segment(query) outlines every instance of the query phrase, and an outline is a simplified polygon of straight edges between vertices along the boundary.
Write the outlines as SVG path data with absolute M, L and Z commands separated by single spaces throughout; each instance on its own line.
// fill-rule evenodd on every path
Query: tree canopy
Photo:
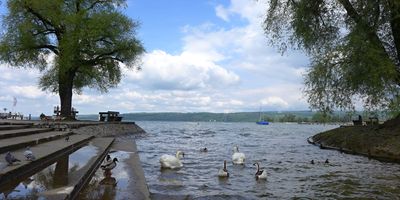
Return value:
M 7 0 L 8 13 L 3 19 L 4 30 L 1 34 L 0 43 L 0 61 L 4 62 L 16 67 L 30 67 L 39 69 L 42 73 L 39 84 L 42 89 L 60 94 L 61 114 L 67 117 L 71 115 L 72 97 L 73 91 L 80 93 L 84 87 L 94 88 L 104 92 L 109 88 L 117 86 L 121 79 L 121 63 L 125 63 L 128 68 L 134 68 L 144 49 L 141 43 L 136 37 L 136 30 L 139 24 L 123 14 L 122 9 L 125 4 L 125 0 L 43 0 L 39 1 L 29 0 Z
M 325 112 L 330 112 L 335 109 L 354 110 L 355 102 L 362 100 L 366 109 L 387 109 L 394 111 L 400 111 L 400 1 L 396 0 L 304 0 L 269 0 L 269 6 L 264 23 L 264 29 L 272 44 L 278 46 L 283 53 L 288 47 L 302 49 L 310 56 L 311 62 L 309 70 L 305 76 L 305 87 L 304 91 L 311 108 L 318 109 Z

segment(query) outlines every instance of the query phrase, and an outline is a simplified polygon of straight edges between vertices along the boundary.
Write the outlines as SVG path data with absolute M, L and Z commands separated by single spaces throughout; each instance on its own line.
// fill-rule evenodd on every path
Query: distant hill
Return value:
M 205 112 L 187 113 L 167 112 L 162 113 L 130 113 L 122 114 L 124 120 L 141 121 L 187 121 L 194 122 L 205 121 L 228 122 L 255 122 L 259 120 L 259 112 L 248 112 L 226 113 L 215 113 Z M 307 111 L 294 111 L 276 112 L 269 111 L 271 112 L 263 112 L 262 116 L 265 120 L 273 122 L 284 121 L 290 121 L 294 122 L 303 121 L 311 121 L 314 116 L 317 112 Z
M 124 121 L 173 121 L 196 122 L 206 122 L 210 121 L 223 122 L 255 122 L 259 120 L 259 112 L 248 112 L 226 113 L 195 112 L 191 113 L 167 112 L 161 112 L 159 113 L 129 113 L 121 114 Z M 362 115 L 364 120 L 368 120 L 369 115 L 362 112 L 357 112 L 351 115 L 345 112 L 335 112 L 331 115 L 325 118 L 320 112 L 306 111 L 284 111 L 280 112 L 276 111 L 268 111 L 262 113 L 262 118 L 271 122 L 348 122 L 353 119 L 357 119 L 358 115 Z M 98 115 L 79 115 L 79 120 L 98 120 Z M 387 118 L 380 112 L 379 117 L 380 120 L 384 120 Z

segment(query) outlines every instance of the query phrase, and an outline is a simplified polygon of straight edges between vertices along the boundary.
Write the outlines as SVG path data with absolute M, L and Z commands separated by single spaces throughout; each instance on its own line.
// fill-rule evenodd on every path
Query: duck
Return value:
M 106 165 L 111 163 L 112 162 L 113 162 L 110 155 L 108 153 L 103 163 L 103 165 Z
M 229 177 L 229 173 L 226 167 L 226 160 L 224 160 L 224 167 L 218 171 L 218 177 Z
M 260 170 L 259 165 L 259 163 L 257 162 L 252 165 L 257 166 L 257 173 L 256 171 L 255 176 L 256 180 L 262 179 L 266 179 L 267 177 L 267 172 L 264 170 Z
M 329 160 L 327 158 L 325 161 L 325 164 L 329 164 Z
M 314 164 L 315 164 L 314 160 L 310 160 L 312 161 L 309 163 Z
M 113 162 L 106 163 L 100 166 L 103 170 L 108 171 L 109 171 L 115 168 L 117 164 L 116 162 L 119 162 L 117 158 L 115 158 L 111 161 Z
M 9 165 L 13 165 L 13 163 L 18 162 L 20 162 L 20 160 L 14 157 L 11 153 L 12 152 L 7 152 L 6 157 L 5 155 L 5 159 L 8 164 Z
M 165 154 L 161 156 L 159 161 L 161 165 L 161 168 L 167 168 L 174 169 L 183 167 L 183 165 L 181 161 L 180 160 L 183 156 L 184 158 L 184 152 L 180 151 L 177 151 L 175 156 Z
M 205 148 L 201 148 L 200 151 L 201 152 L 208 152 L 208 151 L 207 147 L 203 147 Z
M 24 154 L 24 155 L 26 159 L 26 160 L 30 161 L 34 161 L 36 158 L 33 154 L 33 152 L 31 151 L 29 146 L 27 146 L 26 149 L 23 154 Z
M 234 146 L 234 152 L 232 156 L 232 160 L 233 164 L 244 164 L 245 160 L 245 154 L 240 152 L 239 153 L 239 148 L 236 144 L 236 146 Z

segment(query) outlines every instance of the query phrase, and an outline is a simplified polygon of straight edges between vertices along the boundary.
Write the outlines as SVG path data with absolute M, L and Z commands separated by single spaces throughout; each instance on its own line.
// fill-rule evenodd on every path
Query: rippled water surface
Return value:
M 307 143 L 306 139 L 316 133 L 337 127 L 332 125 L 307 125 L 275 123 L 267 126 L 261 126 L 254 123 L 218 123 L 152 122 L 138 122 L 139 126 L 146 130 L 147 134 L 136 141 L 145 174 L 153 199 L 282 199 L 295 198 L 330 199 L 353 198 L 388 199 L 400 199 L 400 164 L 385 163 L 358 156 L 350 155 L 328 150 L 323 150 Z M 164 154 L 174 155 L 177 150 L 185 151 L 184 167 L 178 170 L 160 170 L 159 157 Z M 232 149 L 234 145 L 239 145 L 240 151 L 246 154 L 246 166 L 233 166 L 231 162 Z M 268 179 L 264 181 L 255 181 L 254 174 L 256 170 L 252 164 L 257 161 L 268 171 Z M 227 167 L 231 176 L 227 179 L 221 179 L 217 177 L 218 169 L 222 168 L 224 159 L 228 161 Z M 200 149 L 206 147 L 210 150 L 206 153 L 200 151 Z M 315 160 L 315 165 L 310 164 L 311 159 Z M 329 165 L 323 162 L 329 158 Z

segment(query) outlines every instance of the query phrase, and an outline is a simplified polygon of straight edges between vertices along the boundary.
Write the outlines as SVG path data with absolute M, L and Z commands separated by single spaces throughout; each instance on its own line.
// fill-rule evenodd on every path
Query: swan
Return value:
M 162 155 L 160 159 L 161 168 L 168 168 L 172 169 L 179 168 L 183 167 L 183 165 L 180 160 L 183 156 L 184 158 L 184 152 L 181 151 L 177 151 L 176 154 L 176 156 L 168 155 Z
M 103 170 L 108 171 L 109 171 L 115 168 L 117 164 L 116 162 L 119 162 L 117 158 L 115 158 L 111 161 L 113 162 L 106 163 L 100 166 Z
M 224 160 L 224 166 L 222 170 L 221 168 L 218 172 L 218 177 L 229 177 L 229 173 L 227 169 L 226 168 L 226 160 Z
M 240 153 L 239 151 L 239 147 L 236 145 L 234 148 L 234 152 L 232 156 L 232 160 L 233 164 L 244 164 L 245 159 L 245 155 L 244 153 Z
M 255 165 L 257 166 L 257 173 L 256 171 L 255 176 L 257 180 L 260 179 L 265 179 L 267 178 L 267 174 L 266 170 L 260 170 L 259 165 L 259 163 L 257 162 L 252 165 Z

